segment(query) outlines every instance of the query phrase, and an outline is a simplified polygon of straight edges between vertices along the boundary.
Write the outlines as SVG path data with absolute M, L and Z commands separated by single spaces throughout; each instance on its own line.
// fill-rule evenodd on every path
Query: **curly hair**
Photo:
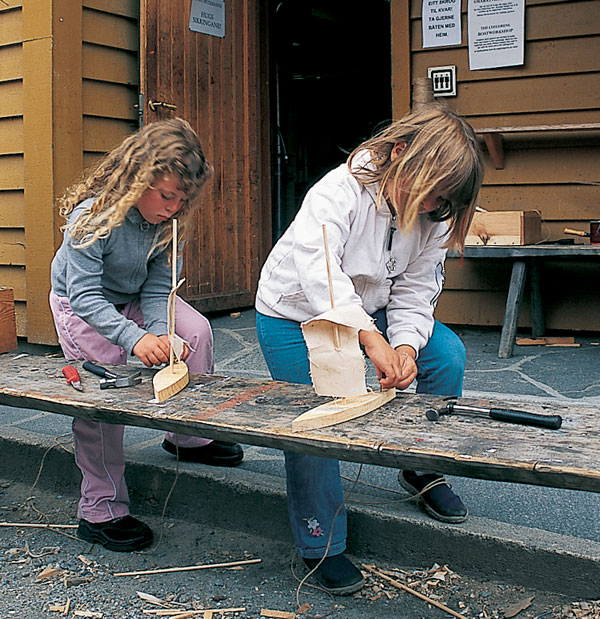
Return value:
M 390 195 L 398 211 L 397 218 L 400 229 L 410 229 L 416 222 L 420 205 L 433 191 L 443 189 L 445 201 L 428 216 L 435 221 L 448 220 L 449 232 L 444 246 L 462 248 L 475 210 L 475 205 L 483 177 L 482 153 L 472 127 L 461 117 L 439 104 L 431 104 L 394 122 L 353 150 L 347 161 L 350 171 L 357 180 L 365 185 L 379 183 L 377 205 L 382 204 Z M 356 156 L 367 150 L 371 158 L 363 163 L 355 162 Z M 396 158 L 392 156 L 392 149 L 398 144 L 406 145 Z
M 116 226 L 121 225 L 127 213 L 157 178 L 170 174 L 174 174 L 187 198 L 177 213 L 179 237 L 182 241 L 186 240 L 194 210 L 198 205 L 200 190 L 212 173 L 212 168 L 205 158 L 197 135 L 188 122 L 180 118 L 176 118 L 148 124 L 129 136 L 117 147 L 105 156 L 99 164 L 80 181 L 70 186 L 60 200 L 60 214 L 65 217 L 81 202 L 94 197 L 94 202 L 69 229 L 70 235 L 78 242 L 77 247 L 85 248 L 100 238 L 106 238 Z M 172 241 L 172 229 L 171 220 L 161 223 L 152 251 L 166 248 Z

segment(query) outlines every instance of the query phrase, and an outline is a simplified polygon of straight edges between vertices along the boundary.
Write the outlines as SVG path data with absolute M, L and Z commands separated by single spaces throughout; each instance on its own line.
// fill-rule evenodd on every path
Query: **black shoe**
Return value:
M 342 554 L 326 557 L 313 575 L 323 589 L 335 595 L 349 595 L 361 589 L 365 583 L 364 579 L 360 571 Z M 304 558 L 302 559 L 310 571 L 319 563 L 320 559 Z
M 205 445 L 196 447 L 178 447 L 167 439 L 163 439 L 162 448 L 173 455 L 178 455 L 180 461 L 200 463 L 215 466 L 232 467 L 238 465 L 243 459 L 243 450 L 239 444 L 214 440 Z
M 468 510 L 461 500 L 459 496 L 455 494 L 442 476 L 431 473 L 420 474 L 413 471 L 404 470 L 399 472 L 398 479 L 401 486 L 413 495 L 419 494 L 427 485 L 439 480 L 443 482 L 427 491 L 419 497 L 420 502 L 426 512 L 434 518 L 443 522 L 452 523 L 460 523 L 466 521 Z
M 77 531 L 78 537 L 86 541 L 99 544 L 109 550 L 120 552 L 128 552 L 141 549 L 151 544 L 153 539 L 152 530 L 145 524 L 129 515 L 99 523 L 91 523 L 84 519 L 80 519 Z

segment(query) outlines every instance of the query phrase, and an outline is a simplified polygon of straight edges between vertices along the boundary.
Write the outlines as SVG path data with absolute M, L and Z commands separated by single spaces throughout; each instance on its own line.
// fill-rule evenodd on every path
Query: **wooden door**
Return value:
M 202 206 L 197 216 L 195 234 L 186 248 L 184 272 L 186 282 L 183 296 L 200 311 L 215 311 L 252 306 L 260 268 L 270 246 L 271 232 L 267 36 L 260 34 L 266 31 L 266 12 L 260 0 L 238 0 L 226 2 L 225 34 L 223 38 L 191 31 L 189 27 L 191 0 L 141 0 L 141 78 L 145 123 L 177 115 L 188 120 L 199 134 L 206 156 L 214 167 L 214 175 L 203 191 Z M 177 106 L 175 110 L 148 105 L 151 100 Z

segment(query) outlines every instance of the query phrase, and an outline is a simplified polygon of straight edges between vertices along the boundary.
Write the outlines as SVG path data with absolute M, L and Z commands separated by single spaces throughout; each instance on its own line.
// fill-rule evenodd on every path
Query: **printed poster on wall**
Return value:
M 524 64 L 524 8 L 525 0 L 469 0 L 468 11 L 469 62 L 470 70 L 475 70 L 520 65 Z
M 192 0 L 190 13 L 189 30 L 223 38 L 225 35 L 225 0 Z
M 423 0 L 422 7 L 422 35 L 424 48 L 454 45 L 459 45 L 461 42 L 461 0 Z

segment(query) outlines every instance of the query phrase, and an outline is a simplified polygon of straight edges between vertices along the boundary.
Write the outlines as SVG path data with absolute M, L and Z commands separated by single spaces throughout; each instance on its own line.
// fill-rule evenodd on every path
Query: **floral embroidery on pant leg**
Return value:
M 314 516 L 310 518 L 303 518 L 307 522 L 307 526 L 312 536 L 323 536 L 323 531 L 317 519 Z

